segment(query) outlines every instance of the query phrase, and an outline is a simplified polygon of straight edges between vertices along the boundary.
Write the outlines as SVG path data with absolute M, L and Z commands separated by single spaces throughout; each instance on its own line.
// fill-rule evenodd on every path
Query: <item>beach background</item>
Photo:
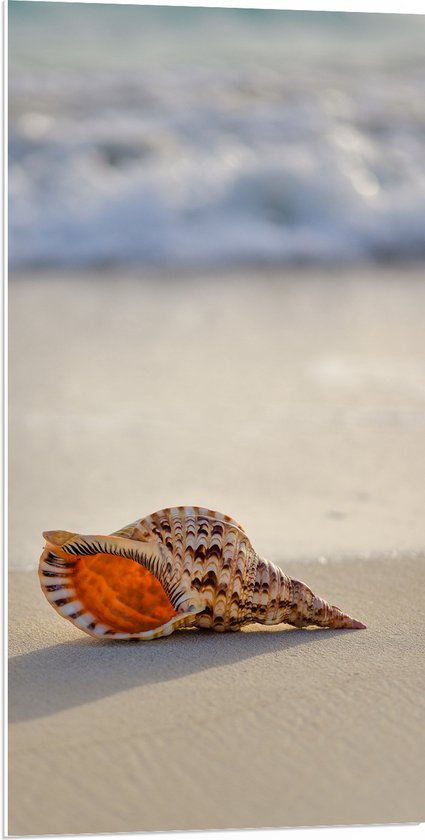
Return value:
M 424 821 L 425 361 L 425 17 L 13 2 L 9 2 L 9 302 L 10 834 L 49 834 L 410 822 Z M 43 598 L 35 573 L 45 528 L 106 534 L 154 510 L 178 504 L 201 504 L 235 516 L 246 529 L 257 550 L 368 626 L 363 632 L 251 628 L 229 636 L 189 631 L 150 643 L 98 643 L 58 617 Z

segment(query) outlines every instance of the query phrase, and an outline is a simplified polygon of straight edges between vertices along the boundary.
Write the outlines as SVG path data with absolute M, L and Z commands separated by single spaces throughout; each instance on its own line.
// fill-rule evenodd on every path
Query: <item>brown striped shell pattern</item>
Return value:
M 147 640 L 169 635 L 176 629 L 191 627 L 212 629 L 216 631 L 237 630 L 245 625 L 256 622 L 267 625 L 286 623 L 299 628 L 311 625 L 322 627 L 360 629 L 366 626 L 318 597 L 302 582 L 289 577 L 276 565 L 258 556 L 242 527 L 229 516 L 202 507 L 176 507 L 158 511 L 109 535 L 83 535 L 62 531 L 43 532 L 46 544 L 39 563 L 39 577 L 43 593 L 58 613 L 86 633 L 98 638 L 130 639 L 135 638 Z

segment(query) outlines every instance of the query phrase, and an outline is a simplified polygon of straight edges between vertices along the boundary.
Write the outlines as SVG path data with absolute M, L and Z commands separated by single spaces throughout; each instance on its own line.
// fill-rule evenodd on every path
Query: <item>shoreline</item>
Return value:
M 29 266 L 9 265 L 9 283 L 31 280 L 58 280 L 73 281 L 83 278 L 89 281 L 100 280 L 116 281 L 117 277 L 123 277 L 140 282 L 167 280 L 174 282 L 204 279 L 225 282 L 229 279 L 256 280 L 260 277 L 274 278 L 281 282 L 302 278 L 319 280 L 326 280 L 338 278 L 343 282 L 351 279 L 369 276 L 376 280 L 381 279 L 385 282 L 398 280 L 401 272 L 406 272 L 408 281 L 417 277 L 422 282 L 424 278 L 425 264 L 422 258 L 403 259 L 373 260 L 367 258 L 363 260 L 342 261 L 334 260 L 319 262 L 311 260 L 282 263 L 270 261 L 235 262 L 230 264 L 181 264 L 173 265 L 172 263 L 139 265 L 135 263 L 122 264 L 113 262 L 100 264 L 64 266 L 46 263 Z

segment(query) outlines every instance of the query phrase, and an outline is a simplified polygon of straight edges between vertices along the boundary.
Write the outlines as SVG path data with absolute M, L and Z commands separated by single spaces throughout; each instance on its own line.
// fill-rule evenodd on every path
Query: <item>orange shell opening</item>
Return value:
M 86 557 L 80 557 L 74 573 L 73 582 L 77 597 L 98 621 L 107 625 L 118 632 L 138 633 L 156 628 L 169 621 L 176 613 L 169 599 L 160 583 L 147 569 L 130 559 L 102 554 L 97 554 Z

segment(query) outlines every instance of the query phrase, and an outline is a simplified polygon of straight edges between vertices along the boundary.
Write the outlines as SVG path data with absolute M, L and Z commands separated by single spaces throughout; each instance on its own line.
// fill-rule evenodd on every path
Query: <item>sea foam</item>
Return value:
M 424 258 L 425 254 L 425 61 L 406 36 L 395 58 L 393 34 L 387 22 L 376 38 L 375 54 L 367 50 L 359 32 L 347 39 L 343 53 L 334 16 L 327 16 L 317 32 L 300 14 L 290 50 L 287 30 L 283 28 L 280 41 L 273 29 L 279 13 L 264 13 L 263 26 L 248 32 L 245 18 L 230 11 L 214 17 L 217 39 L 209 41 L 196 13 L 216 10 L 186 10 L 186 29 L 169 31 L 162 16 L 156 21 L 155 38 L 165 37 L 160 61 L 146 47 L 146 62 L 134 57 L 118 66 L 95 42 L 91 66 L 84 68 L 85 58 L 34 60 L 43 43 L 24 50 L 22 39 L 29 20 L 17 17 L 10 27 L 18 49 L 10 73 L 10 256 L 11 266 L 129 264 L 194 265 Z M 218 34 L 228 19 L 237 55 L 220 58 Z M 205 47 L 203 62 L 187 48 L 189 27 Z M 296 63 L 297 49 L 312 45 L 308 60 Z M 125 21 L 125 7 L 116 8 Z M 156 20 L 151 8 L 149 21 Z

